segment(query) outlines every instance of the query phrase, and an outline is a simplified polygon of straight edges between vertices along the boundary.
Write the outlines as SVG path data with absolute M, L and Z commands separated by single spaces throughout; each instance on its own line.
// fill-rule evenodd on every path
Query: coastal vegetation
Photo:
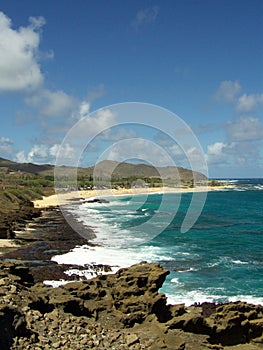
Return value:
M 72 168 L 66 166 L 62 167 L 62 175 L 56 183 L 56 187 L 67 191 L 70 189 L 74 190 L 78 189 L 83 190 L 113 188 L 139 188 L 155 187 L 191 188 L 197 185 L 201 185 L 207 182 L 206 176 L 200 173 L 179 167 L 168 166 L 166 167 L 155 167 L 145 164 L 138 164 L 120 163 L 112 161 L 103 161 L 94 166 L 86 168 L 78 168 L 77 175 L 77 181 L 71 179 L 71 172 Z M 39 165 L 28 163 L 17 163 L 0 157 L 0 238 L 4 238 L 8 236 L 12 237 L 12 228 L 18 217 L 28 218 L 32 215 L 36 215 L 36 211 L 33 207 L 32 201 L 47 196 L 54 194 L 54 165 Z M 212 181 L 211 185 L 216 186 L 218 182 Z
M 68 167 L 63 167 L 63 174 L 56 185 L 66 190 L 70 188 L 75 189 L 80 189 L 119 188 L 156 187 L 188 187 L 192 188 L 198 184 L 202 185 L 207 182 L 206 176 L 200 173 L 179 167 L 168 166 L 166 167 L 155 167 L 145 164 L 138 164 L 120 163 L 112 161 L 103 161 L 95 166 L 84 168 L 78 168 L 77 185 L 67 174 Z M 0 158 L 0 213 L 2 216 L 20 208 L 21 204 L 53 194 L 54 194 L 54 174 L 55 166 L 51 165 L 39 165 L 28 163 L 17 163 L 6 159 Z M 208 183 L 211 187 L 220 185 L 219 181 L 213 180 Z
M 95 166 L 84 168 L 78 168 L 77 185 L 78 189 L 93 189 L 94 186 L 103 188 L 107 187 L 118 188 L 145 187 L 160 187 L 164 186 L 171 187 L 194 187 L 193 177 L 200 185 L 207 180 L 205 175 L 184 168 L 171 166 L 163 167 L 155 167 L 145 164 L 138 164 L 120 163 L 112 161 L 103 161 Z M 0 158 L 0 199 L 6 198 L 8 201 L 6 209 L 11 209 L 16 197 L 19 201 L 24 199 L 29 200 L 37 199 L 54 193 L 54 173 L 55 167 L 51 165 L 39 165 L 27 163 L 21 164 Z M 66 189 L 76 186 L 75 181 L 72 181 L 71 176 L 67 170 L 72 168 L 63 167 L 63 173 L 56 185 Z

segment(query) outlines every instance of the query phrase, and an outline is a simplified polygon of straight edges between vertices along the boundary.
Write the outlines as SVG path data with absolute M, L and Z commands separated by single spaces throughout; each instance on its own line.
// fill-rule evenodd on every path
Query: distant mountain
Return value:
M 46 164 L 47 165 L 39 165 L 31 163 L 19 163 L 8 160 L 0 157 L 0 168 L 5 168 L 9 170 L 10 171 L 18 171 L 27 173 L 40 175 L 41 173 L 45 172 L 49 172 L 53 173 L 54 167 L 54 166 Z
M 203 181 L 207 179 L 206 176 L 198 172 L 191 172 L 193 171 L 180 167 L 171 166 L 161 167 L 155 167 L 150 165 L 144 164 L 118 163 L 117 161 L 106 160 L 99 163 L 95 166 L 85 169 L 89 175 L 95 175 L 102 178 L 127 178 L 133 176 L 137 178 L 142 178 L 161 177 L 164 179 L 182 179 L 187 182 L 190 182 L 193 178 L 193 173 L 195 174 L 195 179 L 199 181 Z
M 193 178 L 193 173 L 195 174 L 195 179 L 198 181 L 203 181 L 207 179 L 206 176 L 198 172 L 191 172 L 193 171 L 179 167 L 172 166 L 160 167 L 155 167 L 150 165 L 144 164 L 119 163 L 119 162 L 109 160 L 105 160 L 89 168 L 78 168 L 78 175 L 92 176 L 109 179 L 110 178 L 128 178 L 133 176 L 137 178 L 152 178 L 156 177 L 166 179 L 181 179 L 189 183 Z M 40 165 L 29 163 L 17 163 L 6 159 L 0 158 L 0 169 L 4 168 L 10 171 L 17 171 L 39 175 L 52 175 L 54 171 L 54 165 L 44 164 L 46 165 Z M 67 167 L 63 167 L 66 173 Z

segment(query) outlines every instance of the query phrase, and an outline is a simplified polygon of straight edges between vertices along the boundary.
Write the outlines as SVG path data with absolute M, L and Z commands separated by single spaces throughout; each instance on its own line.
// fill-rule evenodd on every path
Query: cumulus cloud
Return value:
M 30 17 L 28 25 L 17 29 L 13 28 L 11 20 L 2 11 L 0 13 L 0 92 L 23 92 L 25 104 L 34 110 L 34 118 L 43 121 L 48 117 L 64 117 L 68 118 L 76 109 L 79 102 L 78 100 L 62 91 L 51 91 L 44 86 L 44 76 L 41 71 L 39 60 L 43 58 L 43 54 L 39 51 L 39 47 L 41 36 L 41 30 L 45 23 L 44 17 Z M 32 119 L 30 111 L 28 111 L 27 118 L 23 118 L 22 122 Z M 48 52 L 45 57 L 53 57 L 53 52 Z
M 244 114 L 253 112 L 259 107 L 263 105 L 263 94 L 255 93 L 257 94 L 250 94 L 244 93 L 240 96 L 241 88 L 241 84 L 237 81 L 223 81 L 214 95 L 214 98 L 220 102 L 227 103 L 231 103 L 235 106 L 236 110 L 239 114 Z
M 206 160 L 209 166 L 217 166 L 222 168 L 227 167 L 237 168 L 242 167 L 249 168 L 247 167 L 252 166 L 253 168 L 262 166 L 262 156 L 260 150 L 262 145 L 257 141 L 252 142 L 250 141 L 246 141 L 242 142 L 216 142 L 212 144 L 207 146 Z
M 17 30 L 12 28 L 12 21 L 2 12 L 0 12 L 0 77 L 0 92 L 17 91 L 24 91 L 33 90 L 39 87 L 43 82 L 43 78 L 38 61 L 38 50 L 40 39 L 40 29 L 45 23 L 44 17 L 35 18 L 31 16 L 29 25 L 26 27 L 21 27 Z
M 58 144 L 53 145 L 49 150 L 50 155 L 55 158 L 57 157 L 59 152 L 63 153 L 64 158 L 67 159 L 67 158 L 70 159 L 75 156 L 75 151 L 73 147 L 67 143 L 66 143 L 62 145 Z
M 95 137 L 103 132 L 115 124 L 116 119 L 116 115 L 108 108 L 104 109 L 100 109 L 94 114 L 86 116 L 84 113 L 83 117 L 79 120 L 79 122 L 75 124 L 71 131 L 69 136 L 71 139 L 75 139 L 82 138 Z M 81 109 L 84 110 L 88 108 L 88 105 L 82 105 Z
M 86 101 L 84 101 L 80 103 L 79 110 L 79 114 L 80 118 L 83 118 L 87 116 L 89 112 L 90 108 L 90 102 Z
M 226 139 L 223 141 L 217 141 L 207 146 L 206 155 L 206 160 L 209 165 L 215 167 L 238 169 L 242 169 L 247 172 L 248 167 L 252 167 L 253 169 L 262 167 L 263 124 L 259 118 L 248 116 L 242 116 L 233 121 L 229 121 L 224 127 L 226 134 Z
M 187 168 L 192 168 L 198 171 L 206 172 L 208 169 L 203 169 L 204 161 L 204 155 L 202 151 L 194 146 L 191 145 L 191 143 L 179 145 L 178 143 L 169 136 L 162 132 L 158 132 L 154 138 L 155 142 L 165 150 L 173 160 L 176 165 Z M 187 135 L 186 130 L 181 131 Z
M 234 102 L 236 98 L 241 90 L 241 86 L 239 82 L 237 81 L 232 81 L 228 80 L 230 81 L 222 81 L 218 89 L 214 95 L 215 99 L 221 102 L 224 102 L 229 103 Z
M 49 117 L 57 117 L 66 116 L 74 111 L 78 105 L 78 101 L 73 97 L 69 95 L 62 91 L 56 91 L 52 92 L 52 91 L 46 89 L 42 89 L 32 95 L 25 98 L 25 102 L 31 107 L 38 111 L 40 116 Z
M 14 158 L 15 161 L 19 163 L 25 163 L 27 162 L 27 158 L 25 154 L 25 151 L 21 151 L 17 152 Z
M 238 112 L 243 113 L 249 113 L 253 111 L 254 111 L 255 108 L 263 104 L 263 94 L 244 94 L 238 98 L 236 107 Z
M 14 144 L 12 140 L 6 137 L 2 137 L 4 136 L 0 137 L 0 156 L 5 158 L 6 157 L 10 157 L 14 151 Z
M 262 140 L 263 138 L 263 126 L 259 118 L 249 117 L 241 117 L 237 120 L 232 122 L 229 122 L 226 126 L 227 135 L 229 140 L 234 141 L 247 141 Z
M 39 164 L 50 163 L 54 163 L 54 161 L 58 154 L 58 152 L 62 152 L 65 159 L 68 158 L 72 158 L 75 154 L 74 149 L 68 144 L 64 144 L 62 148 L 60 144 L 55 144 L 51 146 L 49 146 L 45 144 L 35 144 L 27 154 L 25 151 L 20 151 L 16 153 L 15 157 L 15 161 L 22 163 L 32 163 Z
M 152 6 L 154 7 L 150 7 L 143 10 L 138 11 L 134 19 L 131 24 L 134 29 L 138 31 L 143 26 L 151 24 L 155 22 L 159 12 L 159 7 L 157 6 Z
M 45 162 L 48 156 L 48 148 L 46 145 L 42 144 L 43 145 L 34 145 L 33 147 L 28 154 L 27 159 L 28 162 L 43 163 Z
M 227 143 L 220 142 L 216 142 L 213 144 L 208 145 L 207 149 L 206 158 L 207 163 L 211 165 L 212 164 L 218 164 L 218 163 L 223 165 L 224 164 L 227 162 L 227 156 L 226 151 L 225 153 L 227 147 L 230 147 L 230 145 L 225 144 Z

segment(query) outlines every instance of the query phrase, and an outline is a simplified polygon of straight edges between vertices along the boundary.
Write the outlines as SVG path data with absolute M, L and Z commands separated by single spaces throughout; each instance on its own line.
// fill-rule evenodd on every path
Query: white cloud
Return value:
M 212 144 L 207 147 L 206 160 L 209 166 L 229 167 L 233 168 L 246 167 L 253 166 L 254 169 L 258 166 L 262 166 L 262 157 L 260 151 L 261 147 L 260 143 L 256 141 L 252 143 L 251 141 L 246 141 L 242 142 L 232 142 L 226 143 L 220 142 L 216 142 Z
M 34 145 L 33 147 L 28 154 L 27 158 L 29 163 L 30 162 L 41 163 L 45 162 L 48 156 L 48 148 L 46 145 L 42 144 L 43 145 Z
M 39 61 L 41 56 L 43 59 L 43 54 L 39 52 L 39 48 L 41 29 L 45 23 L 44 17 L 30 17 L 28 26 L 15 29 L 12 26 L 11 20 L 2 12 L 0 13 L 0 92 L 23 91 L 26 95 L 24 101 L 28 106 L 34 109 L 37 113 L 34 112 L 35 118 L 43 120 L 47 117 L 64 117 L 68 118 L 77 110 L 79 101 L 73 97 L 60 90 L 56 91 L 52 91 L 44 87 L 44 77 L 41 71 Z M 45 54 L 48 58 L 53 57 L 53 52 Z
M 217 164 L 224 165 L 228 162 L 227 157 L 228 159 L 226 152 L 226 148 L 232 146 L 225 144 L 227 143 L 219 142 L 215 142 L 214 144 L 208 145 L 207 150 L 206 156 L 206 160 L 209 165 L 213 164 Z
M 217 142 L 213 144 L 208 146 L 208 153 L 216 155 L 218 155 L 222 154 L 222 152 L 223 148 L 227 145 L 222 142 Z
M 10 145 L 14 143 L 11 141 L 12 140 L 6 137 L 1 136 L 0 138 L 0 142 L 1 144 Z
M 241 89 L 241 86 L 239 82 L 237 81 L 222 81 L 218 89 L 214 95 L 217 101 L 229 103 L 234 102 L 239 93 Z
M 110 109 L 100 109 L 94 114 L 87 116 L 81 118 L 78 123 L 76 123 L 70 132 L 69 137 L 72 140 L 76 139 L 76 141 L 80 138 L 96 137 L 105 130 L 109 128 L 115 124 L 116 116 Z M 81 110 L 85 109 L 85 104 L 83 109 L 83 102 Z
M 0 156 L 3 157 L 7 157 L 11 156 L 14 151 L 13 145 L 13 141 L 11 139 L 2 136 L 1 138 L 0 136 Z
M 46 23 L 45 19 L 43 19 L 45 18 L 41 16 L 39 17 L 29 17 L 30 28 L 34 30 L 38 30 L 43 27 Z
M 20 151 L 16 153 L 15 157 L 15 161 L 22 163 L 32 163 L 39 164 L 50 163 L 54 163 L 56 156 L 57 158 L 58 152 L 62 153 L 64 158 L 67 159 L 67 158 L 71 159 L 75 156 L 75 152 L 73 148 L 68 144 L 64 144 L 62 148 L 60 144 L 55 144 L 50 147 L 48 145 L 44 144 L 35 144 L 28 153 L 27 155 L 25 151 Z
M 49 150 L 50 155 L 55 158 L 56 158 L 59 152 L 62 153 L 63 153 L 63 157 L 67 159 L 67 158 L 70 159 L 73 157 L 74 157 L 75 153 L 74 148 L 67 143 L 62 146 L 60 144 L 56 144 L 52 146 Z
M 240 96 L 241 86 L 238 81 L 223 81 L 214 95 L 215 99 L 221 102 L 226 103 L 233 103 L 238 113 L 242 114 L 249 113 L 253 112 L 259 106 L 263 105 L 263 94 L 249 94 L 245 93 Z
M 19 151 L 15 156 L 14 160 L 19 163 L 25 163 L 27 162 L 27 158 L 24 151 Z
M 89 141 L 109 128 L 115 124 L 115 116 L 110 109 L 102 109 L 98 111 L 94 115 L 84 117 L 84 116 L 88 111 L 89 105 L 87 101 L 79 106 L 79 110 L 82 114 L 82 116 L 69 132 L 64 140 L 61 144 L 56 142 L 49 146 L 47 143 L 42 143 L 34 145 L 28 153 L 21 151 L 16 154 L 16 160 L 20 162 L 45 163 L 54 163 L 56 157 L 59 154 L 61 165 L 70 164 L 80 157 L 82 153 L 89 145 Z M 55 125 L 51 126 L 56 128 L 56 134 L 64 130 L 67 125 L 67 121 L 59 126 Z M 122 136 L 120 134 L 114 136 Z M 54 143 L 54 138 L 52 138 L 52 139 Z
M 23 163 L 44 163 L 47 161 L 48 157 L 48 148 L 46 145 L 42 144 L 38 145 L 34 145 L 26 156 L 25 151 L 20 151 L 16 154 L 15 159 L 15 161 Z
M 263 126 L 260 120 L 260 119 L 252 117 L 240 117 L 237 121 L 233 122 L 229 122 L 226 126 L 227 135 L 229 140 L 232 141 L 250 141 L 263 139 Z
M 46 89 L 42 89 L 30 96 L 25 98 L 25 102 L 31 107 L 37 110 L 40 115 L 46 117 L 57 117 L 66 116 L 70 113 L 72 113 L 74 109 L 76 109 L 78 102 L 74 97 L 68 95 L 62 91 L 55 91 L 53 92 Z
M 134 29 L 137 30 L 146 25 L 148 25 L 154 23 L 158 15 L 159 11 L 159 7 L 157 6 L 153 6 L 142 10 L 138 11 L 134 19 L 131 24 Z
M 247 113 L 251 112 L 257 107 L 261 104 L 263 104 L 263 94 L 253 94 L 247 95 L 249 94 L 243 94 L 243 95 L 239 97 L 237 103 L 236 107 L 238 112 L 243 113 Z
M 162 132 L 158 132 L 154 138 L 155 142 L 165 150 L 171 157 L 176 165 L 187 168 L 192 168 L 198 171 L 206 172 L 208 170 L 199 168 L 204 164 L 204 155 L 202 151 L 196 147 L 190 145 L 192 144 L 185 144 L 181 146 L 173 140 L 172 141 L 171 137 Z M 178 131 L 179 132 L 187 134 L 186 130 Z
M 80 118 L 88 117 L 86 116 L 88 115 L 90 108 L 90 102 L 86 101 L 82 101 L 84 102 L 81 102 L 79 109 L 79 114 Z
M 36 18 L 30 17 L 30 24 L 26 27 L 21 27 L 17 30 L 13 29 L 11 21 L 3 12 L 0 12 L 0 77 L 1 75 L 0 84 L 0 92 L 13 91 L 24 91 L 33 90 L 41 86 L 44 80 L 37 59 L 40 36 L 39 29 L 46 23 L 43 17 Z

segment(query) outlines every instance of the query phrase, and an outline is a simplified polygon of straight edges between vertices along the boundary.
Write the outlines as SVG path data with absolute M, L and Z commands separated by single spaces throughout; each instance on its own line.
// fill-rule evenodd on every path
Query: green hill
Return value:
M 189 182 L 193 180 L 193 176 L 194 174 L 197 181 L 204 181 L 207 179 L 205 175 L 185 168 L 172 166 L 160 167 L 155 167 L 150 165 L 144 164 L 119 163 L 119 162 L 109 160 L 105 160 L 93 166 L 86 168 L 78 167 L 78 176 L 95 176 L 102 178 L 113 178 L 117 179 L 134 177 L 137 178 L 158 178 L 162 177 L 164 179 L 180 179 L 185 182 Z M 6 159 L 0 158 L 0 172 L 18 172 L 35 175 L 44 176 L 53 176 L 54 172 L 54 165 L 44 164 L 46 165 L 40 165 L 29 163 L 17 163 Z M 67 174 L 67 170 L 72 168 L 64 166 L 63 169 Z
M 44 172 L 49 172 L 53 173 L 54 166 L 46 164 L 44 165 L 39 165 L 31 163 L 19 163 L 15 162 L 2 158 L 0 158 L 0 168 L 4 168 L 8 170 L 9 171 L 18 171 L 33 174 L 40 174 Z
M 194 174 L 197 181 L 204 181 L 207 179 L 206 176 L 198 172 L 192 172 L 191 170 L 185 169 L 181 167 L 170 166 L 162 167 L 156 167 L 149 165 L 143 164 L 120 163 L 113 161 L 105 160 L 92 167 L 80 170 L 84 172 L 88 175 L 92 175 L 96 174 L 98 177 L 105 178 L 127 178 L 131 177 L 142 178 L 158 178 L 162 177 L 164 179 L 180 179 L 186 182 L 189 182 L 193 180 L 193 176 Z

